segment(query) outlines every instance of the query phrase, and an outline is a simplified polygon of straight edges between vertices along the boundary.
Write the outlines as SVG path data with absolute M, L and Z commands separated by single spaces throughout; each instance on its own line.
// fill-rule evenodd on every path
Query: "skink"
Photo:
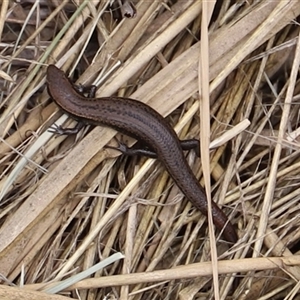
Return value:
M 183 193 L 192 203 L 197 208 L 206 216 L 208 211 L 207 204 L 207 200 L 203 189 L 194 175 L 185 158 L 182 149 L 182 145 L 174 130 L 166 120 L 157 112 L 149 106 L 143 103 L 133 99 L 118 97 L 88 98 L 78 92 L 63 71 L 53 65 L 49 65 L 47 69 L 47 86 L 49 95 L 61 109 L 73 118 L 79 121 L 87 124 L 108 126 L 128 135 L 144 143 L 151 151 L 155 152 L 157 157 L 163 164 L 174 181 Z M 223 230 L 223 234 L 226 240 L 234 244 L 238 239 L 235 229 L 226 216 L 216 203 L 212 202 L 212 215 L 215 226 L 220 230 Z

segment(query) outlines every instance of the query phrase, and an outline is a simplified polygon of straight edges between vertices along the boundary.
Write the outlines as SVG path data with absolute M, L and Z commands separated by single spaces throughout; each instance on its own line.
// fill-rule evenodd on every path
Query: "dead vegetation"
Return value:
M 48 299 L 186 299 L 297 299 L 299 272 L 299 177 L 300 173 L 299 128 L 299 86 L 298 74 L 300 54 L 298 17 L 300 13 L 300 1 L 217 1 L 214 6 L 213 1 L 133 1 L 137 16 L 123 19 L 120 7 L 123 1 L 5 1 L 1 2 L 1 108 L 0 247 L 1 299 L 12 299 L 21 290 L 8 287 L 24 285 L 20 299 L 43 299 L 33 291 L 42 291 Z M 158 161 L 141 157 L 126 157 L 104 146 L 122 139 L 130 144 L 135 141 L 104 127 L 87 128 L 76 136 L 56 136 L 46 130 L 54 123 L 72 126 L 76 123 L 63 115 L 49 97 L 45 85 L 45 72 L 47 64 L 55 64 L 70 74 L 72 80 L 84 84 L 97 83 L 97 97 L 115 95 L 134 98 L 149 104 L 168 119 L 182 139 L 201 136 L 202 150 L 202 164 L 192 151 L 187 158 L 195 173 L 238 230 L 240 240 L 232 247 L 220 238 L 220 232 L 209 232 L 207 220 L 181 194 Z M 49 295 L 44 292 L 63 295 L 64 297 Z M 107 263 L 105 269 L 99 262 Z

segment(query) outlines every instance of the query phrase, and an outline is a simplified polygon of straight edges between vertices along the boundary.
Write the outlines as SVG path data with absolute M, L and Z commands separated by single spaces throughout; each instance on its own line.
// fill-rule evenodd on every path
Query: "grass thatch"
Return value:
M 75 1 L 22 2 L 3 0 L 1 6 L 0 28 L 1 36 L 2 86 L 1 129 L 0 271 L 3 284 L 0 288 L 0 299 L 10 299 L 15 296 L 34 299 L 66 299 L 45 293 L 49 292 L 80 299 L 182 299 L 259 299 L 296 299 L 300 258 L 298 254 L 300 233 L 298 178 L 300 174 L 299 127 L 299 83 L 297 79 L 300 57 L 299 29 L 297 18 L 300 13 L 300 1 L 217 1 L 216 5 L 211 1 L 136 1 L 136 18 L 122 19 L 118 7 L 120 1 L 82 1 L 75 6 Z M 158 161 L 141 157 L 124 157 L 114 150 L 103 147 L 109 143 L 114 146 L 116 131 L 101 127 L 87 129 L 75 137 L 54 135 L 46 130 L 55 122 L 62 124 L 66 119 L 49 98 L 45 85 L 46 65 L 54 63 L 83 84 L 97 83 L 97 97 L 115 95 L 134 98 L 149 104 L 168 119 L 182 139 L 201 136 L 202 162 L 191 152 L 187 158 L 195 173 L 238 230 L 239 242 L 232 247 L 222 240 L 218 231 L 208 231 L 207 221 L 181 194 Z M 117 134 L 117 138 L 131 144 L 134 140 Z M 9 285 L 25 285 L 24 289 L 10 289 Z M 108 258 L 115 260 L 104 267 L 100 264 Z M 78 278 L 83 272 L 88 279 Z M 115 2 L 114 8 L 109 7 L 109 2 Z

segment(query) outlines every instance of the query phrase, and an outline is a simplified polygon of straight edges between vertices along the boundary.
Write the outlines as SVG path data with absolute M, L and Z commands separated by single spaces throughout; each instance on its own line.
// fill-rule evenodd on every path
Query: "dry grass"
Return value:
M 202 1 L 136 1 L 137 14 L 135 18 L 118 21 L 106 1 L 58 1 L 17 3 L 5 0 L 1 4 L 0 30 L 1 34 L 1 85 L 2 93 L 0 125 L 1 131 L 0 270 L 3 284 L 0 288 L 0 299 L 11 299 L 18 294 L 19 299 L 64 299 L 68 297 L 86 299 L 257 299 L 297 299 L 300 275 L 299 238 L 300 234 L 298 178 L 300 174 L 299 127 L 299 83 L 297 78 L 300 59 L 299 28 L 296 20 L 300 12 L 300 1 L 216 1 L 209 1 L 202 6 Z M 172 123 L 181 139 L 199 137 L 201 123 L 202 163 L 192 152 L 186 157 L 201 181 L 205 182 L 212 199 L 220 204 L 238 230 L 239 242 L 231 247 L 215 232 L 208 229 L 207 220 L 184 198 L 157 160 L 140 157 L 124 157 L 114 150 L 103 148 L 107 143 L 115 144 L 116 131 L 101 127 L 87 129 L 76 136 L 56 136 L 46 130 L 54 123 L 61 124 L 67 120 L 49 98 L 45 86 L 46 65 L 54 63 L 76 78 L 80 83 L 89 84 L 96 81 L 99 87 L 97 97 L 114 95 L 136 98 L 152 106 Z M 26 286 L 24 290 L 7 288 L 13 284 Z M 106 262 L 107 258 L 115 260 L 103 268 L 98 262 Z M 117 134 L 117 138 L 132 143 L 132 139 Z M 83 271 L 87 279 L 75 277 Z M 49 295 L 44 292 L 59 293 L 65 296 Z M 211 20 L 208 30 L 204 19 Z

